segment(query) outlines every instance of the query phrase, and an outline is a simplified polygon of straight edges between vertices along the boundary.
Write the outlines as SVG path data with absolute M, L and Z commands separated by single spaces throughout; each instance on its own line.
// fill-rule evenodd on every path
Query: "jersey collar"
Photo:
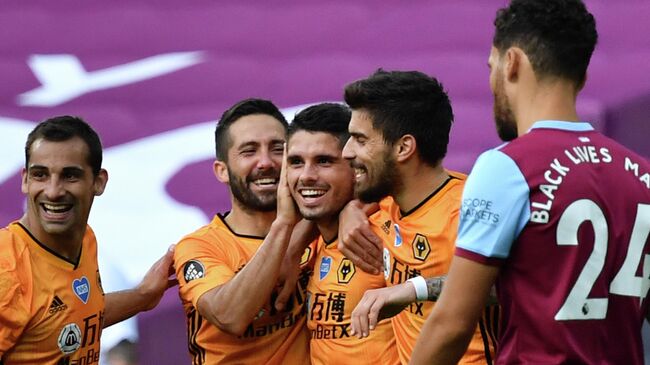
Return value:
M 562 130 L 575 131 L 589 131 L 594 130 L 593 126 L 587 122 L 573 122 L 553 120 L 542 120 L 534 123 L 529 132 L 534 129 L 543 128 L 558 129 Z

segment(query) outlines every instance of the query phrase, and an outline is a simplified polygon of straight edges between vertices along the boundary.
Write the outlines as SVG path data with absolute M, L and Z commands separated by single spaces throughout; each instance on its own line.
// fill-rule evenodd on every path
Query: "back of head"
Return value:
M 585 81 L 586 71 L 598 38 L 594 16 L 586 8 L 581 0 L 513 0 L 509 6 L 498 11 L 495 21 L 495 33 L 492 44 L 502 53 L 512 46 L 521 48 L 527 55 L 538 79 L 549 77 L 557 77 L 567 79 L 574 82 L 576 86 L 581 87 Z
M 449 140 L 449 134 L 453 120 L 453 111 L 447 94 L 440 83 L 434 78 L 417 71 L 394 71 L 389 72 L 379 69 L 368 78 L 356 81 L 346 86 L 345 91 L 345 101 L 353 109 L 366 111 L 371 116 L 373 128 L 380 131 L 386 144 L 392 145 L 403 136 L 409 134 L 415 138 L 419 157 L 428 164 L 434 166 L 439 163 L 446 154 Z
M 231 144 L 231 140 L 228 132 L 231 125 L 241 118 L 250 115 L 259 114 L 268 115 L 276 119 L 286 130 L 288 126 L 286 119 L 277 107 L 269 100 L 254 98 L 248 98 L 237 103 L 225 111 L 218 122 L 215 131 L 215 140 L 216 158 L 227 163 L 227 152 Z
M 25 146 L 25 168 L 28 168 L 31 152 L 31 147 L 35 141 L 41 139 L 53 142 L 63 142 L 77 137 L 82 139 L 88 147 L 89 153 L 88 158 L 88 162 L 92 169 L 94 175 L 97 176 L 101 169 L 103 155 L 101 142 L 99 137 L 92 127 L 79 117 L 65 115 L 47 119 L 36 126 L 29 134 Z
M 331 103 L 322 103 L 305 108 L 297 114 L 295 116 L 289 127 L 288 139 L 294 134 L 299 131 L 318 132 L 323 132 L 328 133 L 338 138 L 341 150 L 349 137 L 348 127 L 351 117 L 351 110 L 346 106 L 341 104 Z

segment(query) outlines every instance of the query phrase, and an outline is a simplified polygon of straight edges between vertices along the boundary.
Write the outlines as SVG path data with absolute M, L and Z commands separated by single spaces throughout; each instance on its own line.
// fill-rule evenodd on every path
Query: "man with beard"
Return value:
M 303 217 L 315 222 L 320 234 L 315 250 L 315 272 L 309 280 L 307 324 L 311 332 L 310 350 L 311 364 L 375 364 L 394 365 L 399 363 L 394 334 L 390 321 L 382 321 L 368 338 L 358 339 L 350 334 L 351 315 L 352 311 L 367 289 L 385 286 L 384 276 L 368 274 L 360 270 L 337 249 L 338 217 L 340 211 L 353 197 L 354 171 L 342 156 L 341 151 L 349 136 L 348 129 L 351 113 L 347 107 L 340 104 L 325 103 L 309 107 L 297 114 L 290 126 L 287 147 L 287 179 L 291 193 Z
M 140 284 L 134 289 L 104 294 L 97 262 L 97 242 L 94 232 L 87 223 L 94 198 L 104 192 L 109 174 L 102 167 L 103 152 L 99 136 L 84 120 L 71 116 L 59 116 L 42 121 L 29 133 L 25 147 L 25 166 L 22 171 L 22 191 L 27 197 L 26 210 L 23 216 L 0 231 L 0 364 L 99 364 L 101 329 L 156 306 L 167 287 L 174 284 L 176 280 L 168 280 L 172 266 L 172 250 L 168 251 L 147 273 Z
M 496 282 L 504 327 L 500 335 L 497 363 L 542 364 L 643 364 L 641 325 L 648 311 L 650 233 L 650 165 L 644 158 L 597 132 L 587 123 L 581 122 L 576 111 L 576 97 L 586 81 L 586 71 L 597 40 L 595 20 L 580 0 L 513 0 L 508 7 L 498 11 L 495 22 L 496 30 L 489 59 L 491 89 L 495 96 L 494 113 L 500 137 L 508 143 L 480 155 L 465 186 L 456 253 L 440 300 L 427 322 L 413 354 L 414 364 L 454 364 L 463 352 L 490 288 Z
M 422 277 L 433 278 L 446 274 L 453 254 L 461 197 L 465 176 L 445 169 L 442 164 L 446 152 L 453 115 L 448 97 L 438 81 L 420 72 L 388 72 L 380 70 L 365 79 L 357 81 L 345 87 L 345 100 L 352 109 L 352 117 L 349 127 L 350 137 L 343 151 L 343 156 L 350 161 L 355 171 L 355 193 L 362 202 L 375 202 L 385 197 L 381 205 L 381 238 L 385 244 L 383 251 L 384 275 L 387 286 L 404 288 L 412 294 L 412 303 L 392 319 L 401 361 L 407 363 L 423 324 L 434 306 L 433 300 L 440 285 L 440 280 L 431 281 L 431 296 L 428 295 L 427 284 Z M 461 363 L 489 363 L 494 351 L 494 344 L 488 333 L 490 329 L 483 319 L 473 323 L 474 335 L 472 343 Z M 353 314 L 353 326 L 358 337 L 366 337 L 374 327 L 376 320 L 368 326 L 354 325 L 359 319 Z M 367 305 L 368 300 L 365 296 L 360 305 Z M 352 261 L 358 260 L 352 252 Z
M 189 350 L 195 364 L 239 363 L 252 364 L 302 364 L 308 362 L 308 332 L 304 324 L 304 287 L 296 288 L 295 295 L 283 311 L 277 311 L 272 305 L 276 283 L 289 241 L 298 216 L 285 182 L 280 174 L 287 123 L 280 111 L 270 101 L 259 99 L 247 99 L 234 105 L 222 115 L 215 131 L 216 157 L 214 172 L 219 181 L 229 185 L 231 196 L 232 210 L 225 214 L 217 214 L 209 224 L 182 239 L 177 246 L 174 257 L 181 297 L 187 316 Z

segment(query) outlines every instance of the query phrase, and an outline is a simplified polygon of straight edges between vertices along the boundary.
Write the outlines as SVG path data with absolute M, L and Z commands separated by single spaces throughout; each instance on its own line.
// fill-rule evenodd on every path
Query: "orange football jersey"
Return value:
M 399 363 L 394 334 L 390 320 L 381 321 L 368 337 L 361 339 L 350 335 L 352 312 L 363 296 L 366 290 L 386 286 L 382 275 L 371 275 L 359 269 L 337 249 L 337 241 L 326 243 L 321 236 L 317 245 L 314 271 L 308 285 L 308 302 L 307 323 L 311 333 L 310 347 L 312 364 L 378 364 L 393 365 Z
M 445 183 L 409 212 L 402 212 L 397 204 L 389 197 L 381 201 L 379 212 L 371 216 L 370 221 L 372 225 L 381 228 L 380 235 L 384 240 L 384 277 L 388 286 L 400 284 L 415 276 L 433 277 L 447 274 L 455 249 L 462 193 L 466 177 L 462 174 L 448 171 L 450 177 Z M 421 330 L 435 303 L 433 302 L 417 302 L 412 304 L 392 319 L 401 361 L 407 364 Z M 494 329 L 498 320 L 498 308 L 488 306 L 484 317 L 477 326 L 475 333 L 467 351 L 459 364 L 490 364 L 494 358 L 496 333 Z
M 275 291 L 242 336 L 235 336 L 225 332 L 210 323 L 198 313 L 197 304 L 200 296 L 212 289 L 228 282 L 251 260 L 263 241 L 263 237 L 256 237 L 239 235 L 230 229 L 221 215 L 217 215 L 209 224 L 182 239 L 175 248 L 174 262 L 179 282 L 179 292 L 187 317 L 189 350 L 194 364 L 309 364 L 309 335 L 305 323 L 305 306 L 306 288 L 309 272 L 303 271 L 295 292 L 284 311 L 278 312 L 273 305 L 276 293 Z M 310 260 L 303 257 L 304 262 Z
M 103 324 L 104 296 L 97 264 L 97 245 L 95 236 L 91 228 L 87 227 L 78 261 L 73 263 L 56 254 L 36 239 L 19 222 L 14 222 L 0 231 L 0 323 L 0 363 L 7 365 L 22 364 L 83 365 L 99 363 L 100 339 Z

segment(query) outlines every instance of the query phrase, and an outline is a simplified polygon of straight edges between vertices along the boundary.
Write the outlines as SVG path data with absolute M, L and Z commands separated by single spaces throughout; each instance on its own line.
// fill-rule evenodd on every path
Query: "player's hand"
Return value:
M 145 299 L 145 306 L 143 310 L 148 310 L 152 309 L 158 304 L 166 290 L 167 289 L 178 284 L 178 280 L 174 277 L 175 271 L 173 265 L 174 244 L 172 245 L 165 254 L 156 262 L 152 266 L 145 275 L 140 284 L 136 287 L 136 291 Z
M 373 274 L 377 274 L 383 270 L 383 242 L 372 230 L 366 214 L 361 207 L 361 203 L 355 200 L 348 203 L 339 215 L 338 249 L 358 267 L 364 271 Z
M 368 336 L 371 330 L 374 330 L 378 322 L 383 319 L 392 317 L 402 311 L 408 305 L 416 301 L 416 293 L 413 285 L 409 282 L 394 286 L 369 290 L 365 292 L 363 297 L 354 310 L 351 316 L 352 336 L 356 335 L 360 339 Z
M 289 189 L 287 175 L 287 148 L 285 142 L 283 155 L 280 175 L 277 192 L 277 214 L 276 219 L 290 224 L 295 225 L 301 217 Z

